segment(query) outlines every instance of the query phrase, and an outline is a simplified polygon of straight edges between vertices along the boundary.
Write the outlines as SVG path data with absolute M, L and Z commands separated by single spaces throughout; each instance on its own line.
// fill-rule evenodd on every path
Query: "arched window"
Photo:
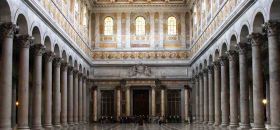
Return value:
M 104 35 L 113 35 L 113 19 L 110 17 L 106 17 L 104 21 Z
M 168 35 L 176 35 L 177 31 L 176 30 L 176 18 L 174 17 L 169 17 L 168 20 Z
M 137 17 L 136 20 L 136 35 L 145 35 L 145 19 L 142 17 Z

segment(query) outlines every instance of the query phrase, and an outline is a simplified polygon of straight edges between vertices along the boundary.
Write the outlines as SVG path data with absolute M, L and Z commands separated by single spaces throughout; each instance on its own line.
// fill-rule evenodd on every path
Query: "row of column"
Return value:
M 239 126 L 241 128 L 250 128 L 249 109 L 249 84 L 247 56 L 249 45 L 248 43 L 238 43 L 238 50 L 230 50 L 224 55 L 219 58 L 206 68 L 202 70 L 193 78 L 195 82 L 195 105 L 197 109 L 195 112 L 196 122 L 199 123 L 203 123 L 218 126 L 235 128 Z M 266 24 L 267 36 L 268 40 L 269 64 L 270 98 L 271 124 L 270 129 L 280 129 L 280 86 L 280 68 L 279 70 L 280 62 L 280 50 L 279 34 L 280 26 L 279 22 L 270 21 Z M 264 98 L 264 83 L 261 47 L 265 42 L 266 36 L 258 33 L 253 33 L 248 36 L 252 50 L 252 62 L 253 104 L 254 123 L 252 127 L 255 129 L 265 129 L 265 116 L 264 106 L 262 102 Z M 240 99 L 240 116 L 238 112 L 238 99 Z M 240 97 L 238 97 L 238 82 L 240 85 Z M 238 62 L 239 63 L 239 76 L 238 74 Z M 237 58 L 239 53 L 239 59 Z M 238 81 L 238 75 L 240 80 Z
M 18 129 L 29 129 L 29 109 L 32 110 L 31 124 L 33 129 L 37 129 L 42 127 L 42 125 L 47 128 L 55 126 L 60 127 L 61 125 L 66 126 L 67 124 L 72 125 L 73 123 L 77 124 L 86 122 L 86 98 L 87 76 L 83 75 L 83 73 L 75 69 L 73 75 L 73 67 L 50 51 L 45 51 L 44 45 L 38 44 L 33 45 L 34 38 L 28 35 L 14 35 L 18 27 L 12 23 L 3 23 L 0 27 L 3 31 L 1 35 L 2 45 L 1 62 L 0 85 L 0 129 L 11 129 L 12 92 L 13 53 L 13 45 L 20 45 L 19 54 L 19 60 L 18 89 L 17 93 L 18 97 L 17 125 Z M 29 77 L 30 72 L 29 67 L 30 56 L 34 56 L 32 83 L 33 88 L 32 91 L 33 96 L 32 101 L 32 106 L 29 105 Z M 30 55 L 30 47 L 31 49 L 34 54 Z M 44 61 L 41 60 L 44 54 Z M 42 93 L 42 87 L 44 91 Z M 44 69 L 43 67 L 44 62 Z

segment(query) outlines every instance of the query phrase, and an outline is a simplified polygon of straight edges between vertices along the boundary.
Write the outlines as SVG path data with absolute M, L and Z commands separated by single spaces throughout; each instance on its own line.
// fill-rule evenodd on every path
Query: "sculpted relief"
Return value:
M 152 73 L 151 68 L 150 69 L 147 65 L 141 64 L 137 64 L 139 65 L 135 65 L 129 68 L 128 72 L 128 76 L 131 77 L 150 77 Z

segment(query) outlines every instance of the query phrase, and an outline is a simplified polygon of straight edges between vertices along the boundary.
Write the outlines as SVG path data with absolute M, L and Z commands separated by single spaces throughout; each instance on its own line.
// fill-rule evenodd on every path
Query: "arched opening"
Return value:
M 248 42 L 248 38 L 247 37 L 249 34 L 249 28 L 245 25 L 243 25 L 241 29 L 240 38 L 240 42 L 243 43 L 247 43 Z
M 221 50 L 221 56 L 225 56 L 227 51 L 227 47 L 226 43 L 223 43 Z
M 44 44 L 46 48 L 47 51 L 52 51 L 51 42 L 50 38 L 47 36 L 45 39 Z
M 257 16 L 256 14 L 253 24 L 253 32 L 256 33 L 263 33 L 263 26 L 262 26 L 264 23 L 264 18 L 263 14 L 259 12 L 258 14 L 257 12 Z
M 68 62 L 67 59 L 67 55 L 65 50 L 63 50 L 62 55 L 63 62 L 62 60 L 63 63 L 67 63 Z
M 54 52 L 56 57 L 60 57 L 60 50 L 58 44 L 56 44 L 54 48 Z
M 279 9 L 280 5 L 280 1 L 278 0 L 273 0 L 270 11 L 270 20 L 280 20 L 280 7 Z
M 28 34 L 28 26 L 27 21 L 24 15 L 23 14 L 19 14 L 17 19 L 16 23 L 19 27 L 19 32 L 17 33 L 25 35 Z
M 32 31 L 32 35 L 34 38 L 34 42 L 33 40 L 34 44 L 41 44 L 41 35 L 40 31 L 38 27 L 34 27 Z
M 213 57 L 214 56 L 210 55 L 208 61 L 209 65 L 212 65 L 213 63 Z
M 219 58 L 219 50 L 217 49 L 215 50 L 214 61 L 217 61 Z
M 237 46 L 237 39 L 235 35 L 232 35 L 230 41 L 230 50 L 235 50 Z
M 10 7 L 6 0 L 1 0 L 0 3 L 0 22 L 11 22 L 11 14 Z

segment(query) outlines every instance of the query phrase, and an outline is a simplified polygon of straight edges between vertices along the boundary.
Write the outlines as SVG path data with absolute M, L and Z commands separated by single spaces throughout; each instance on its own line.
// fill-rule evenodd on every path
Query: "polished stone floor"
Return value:
M 71 127 L 63 130 L 224 130 L 227 128 L 223 129 L 218 127 L 217 128 L 205 126 L 203 125 L 188 125 L 181 123 L 182 124 L 175 123 L 177 124 L 166 124 L 162 125 L 154 124 L 145 124 L 142 126 L 140 126 L 136 124 L 93 124 L 85 126 L 81 126 Z

